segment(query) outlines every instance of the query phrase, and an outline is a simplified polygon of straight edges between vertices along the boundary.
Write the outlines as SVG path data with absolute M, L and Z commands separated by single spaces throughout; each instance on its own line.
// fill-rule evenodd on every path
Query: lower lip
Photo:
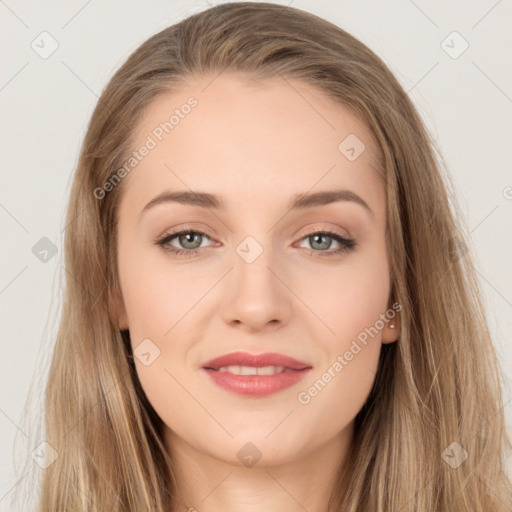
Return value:
M 224 372 L 208 369 L 204 369 L 215 383 L 226 390 L 242 395 L 259 396 L 265 396 L 276 393 L 295 384 L 305 377 L 306 373 L 312 368 L 301 370 L 292 370 L 272 375 L 236 375 L 229 372 Z

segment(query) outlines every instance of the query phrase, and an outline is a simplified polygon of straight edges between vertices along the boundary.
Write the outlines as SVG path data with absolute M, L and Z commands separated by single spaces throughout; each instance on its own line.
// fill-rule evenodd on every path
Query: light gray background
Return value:
M 9 510 L 8 504 L 15 482 L 13 458 L 27 457 L 16 446 L 28 450 L 43 439 L 31 437 L 29 426 L 22 423 L 22 411 L 31 384 L 38 404 L 59 308 L 58 273 L 63 273 L 61 252 L 65 208 L 71 179 L 85 128 L 101 90 L 125 58 L 150 35 L 213 3 L 156 0 L 152 2 L 81 0 L 47 2 L 0 0 L 0 31 L 4 51 L 0 79 L 2 163 L 2 185 L 0 195 L 0 221 L 2 244 L 2 264 L 0 270 L 1 342 L 0 407 L 0 510 Z M 509 265 L 512 260 L 512 150 L 512 68 L 509 55 L 512 47 L 512 4 L 510 0 L 433 2 L 405 0 L 381 2 L 294 0 L 290 4 L 323 17 L 358 37 L 384 60 L 403 85 L 438 142 L 453 179 L 466 222 L 497 351 L 507 377 L 504 400 L 509 432 L 512 436 L 512 356 L 511 337 L 512 279 Z M 58 253 L 44 264 L 31 251 L 42 237 L 48 237 L 57 247 Z M 42 46 L 40 33 L 46 30 L 60 45 L 53 54 L 44 60 L 31 48 L 31 44 Z M 457 59 L 452 57 L 462 49 L 463 41 L 449 34 L 456 30 L 470 46 Z

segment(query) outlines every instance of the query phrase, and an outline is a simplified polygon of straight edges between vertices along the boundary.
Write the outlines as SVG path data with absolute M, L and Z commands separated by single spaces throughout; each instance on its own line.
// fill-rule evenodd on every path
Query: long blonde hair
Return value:
M 393 299 L 402 304 L 399 341 L 383 346 L 374 388 L 356 419 L 355 436 L 349 458 L 351 473 L 341 471 L 330 501 L 329 511 L 508 512 L 512 509 L 512 487 L 503 465 L 510 443 L 505 431 L 500 374 L 458 208 L 440 156 L 412 102 L 384 63 L 368 48 L 341 28 L 299 9 L 266 3 L 236 2 L 216 6 L 191 16 L 151 37 L 130 56 L 105 87 L 90 121 L 74 177 L 67 214 L 65 237 L 66 284 L 59 329 L 49 371 L 45 400 L 45 439 L 59 455 L 42 475 L 39 505 L 40 512 L 109 510 L 170 512 L 176 505 L 173 463 L 162 442 L 162 422 L 146 398 L 136 374 L 127 331 L 119 331 L 113 293 L 119 289 L 116 251 L 117 209 L 123 182 L 98 201 L 94 193 L 118 170 L 130 148 L 134 127 L 147 105 L 159 95 L 182 89 L 188 77 L 232 71 L 260 79 L 279 77 L 304 81 L 348 108 L 363 120 L 378 142 L 387 197 L 387 234 Z M 454 454 L 468 458 L 456 466 L 449 463 Z

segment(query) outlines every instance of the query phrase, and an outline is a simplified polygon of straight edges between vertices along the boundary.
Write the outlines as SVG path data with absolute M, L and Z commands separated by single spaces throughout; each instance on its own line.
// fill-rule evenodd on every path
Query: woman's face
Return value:
M 327 446 L 349 445 L 355 416 L 365 403 L 375 378 L 382 343 L 396 341 L 399 324 L 390 300 L 390 284 L 385 235 L 386 198 L 374 146 L 367 128 L 350 112 L 315 89 L 300 82 L 278 78 L 253 84 L 236 75 L 225 73 L 201 78 L 180 92 L 166 94 L 152 103 L 137 126 L 133 158 L 122 173 L 124 190 L 119 208 L 118 241 L 119 273 L 121 289 L 120 327 L 129 328 L 138 377 L 149 400 L 166 425 L 165 438 L 170 448 L 185 444 L 217 459 L 247 466 L 248 459 L 271 465 L 306 455 Z M 237 351 L 255 355 L 269 353 L 287 356 L 302 363 L 303 370 L 293 370 L 280 360 L 255 361 L 250 369 L 233 368 L 239 361 L 224 362 L 228 372 L 203 367 L 208 361 Z M 260 366 L 262 374 L 285 370 L 281 375 L 234 375 Z M 178 229 L 189 234 L 172 235 Z

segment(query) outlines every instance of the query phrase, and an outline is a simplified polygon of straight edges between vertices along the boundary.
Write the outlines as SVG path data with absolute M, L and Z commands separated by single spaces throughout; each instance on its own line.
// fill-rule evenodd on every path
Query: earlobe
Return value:
M 399 336 L 400 332 L 400 319 L 398 313 L 395 317 L 386 324 L 382 331 L 382 343 L 391 343 L 396 342 Z

